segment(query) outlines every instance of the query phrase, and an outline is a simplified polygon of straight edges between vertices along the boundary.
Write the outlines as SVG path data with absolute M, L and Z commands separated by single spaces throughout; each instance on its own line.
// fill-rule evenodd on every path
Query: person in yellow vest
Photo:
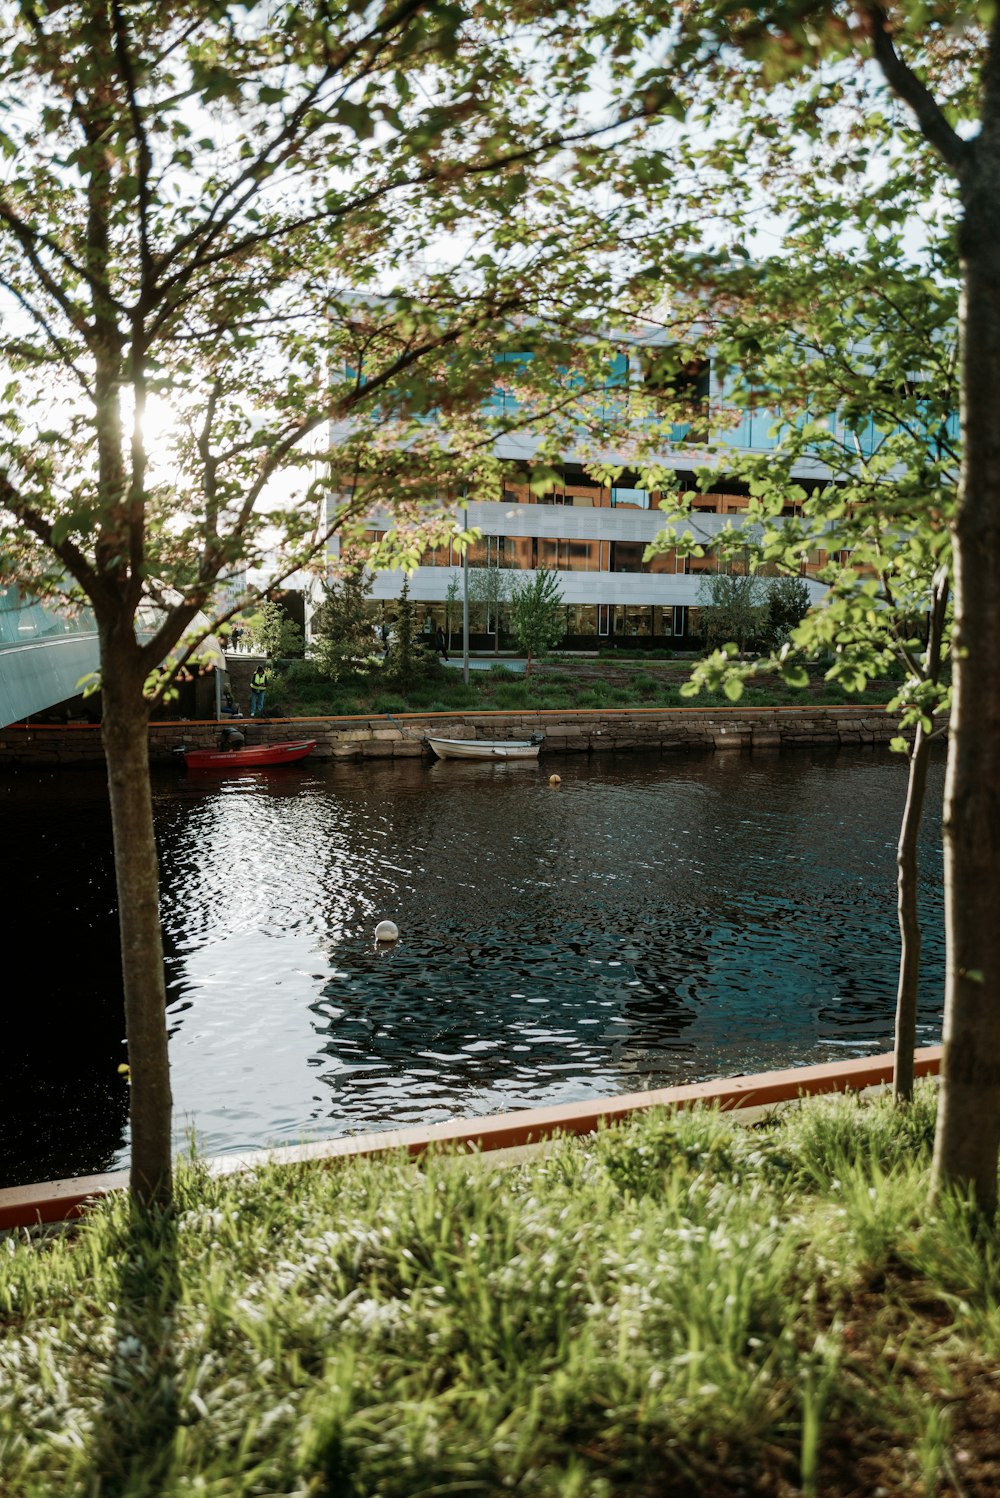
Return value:
M 267 671 L 263 665 L 258 665 L 255 669 L 250 682 L 250 717 L 263 716 L 265 695 L 268 679 Z

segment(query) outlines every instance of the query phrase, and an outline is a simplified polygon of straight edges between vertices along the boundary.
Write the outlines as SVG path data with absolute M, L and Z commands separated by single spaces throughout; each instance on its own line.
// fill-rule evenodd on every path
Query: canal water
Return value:
M 178 1145 L 190 1136 L 210 1154 L 573 1100 L 679 1082 L 870 1053 L 891 1047 L 898 941 L 895 917 L 895 844 L 905 791 L 906 762 L 882 750 L 546 759 L 539 766 L 415 761 L 288 767 L 223 778 L 162 771 L 154 779 Z M 0 1150 L 0 1184 L 115 1168 L 127 1161 L 127 1090 L 116 1068 L 125 1059 L 109 819 L 100 770 L 0 772 L 6 851 L 0 892 L 7 936 L 0 1082 L 5 1103 Z M 933 767 L 922 839 L 920 904 L 925 938 L 919 1043 L 939 1039 L 943 956 L 940 838 L 941 762 Z M 398 947 L 376 948 L 373 929 L 385 917 L 401 929 Z

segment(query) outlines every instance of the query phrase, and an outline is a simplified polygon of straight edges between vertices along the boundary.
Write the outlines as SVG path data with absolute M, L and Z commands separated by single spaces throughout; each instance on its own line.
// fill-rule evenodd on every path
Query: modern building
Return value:
M 469 553 L 470 568 L 492 565 L 523 571 L 544 567 L 558 573 L 567 616 L 563 649 L 592 650 L 607 646 L 691 650 L 699 646 L 698 601 L 702 574 L 719 566 L 709 548 L 721 529 L 737 524 L 747 505 L 747 487 L 725 473 L 724 452 L 766 453 L 776 445 L 779 416 L 773 410 L 736 408 L 709 360 L 687 370 L 692 420 L 673 426 L 656 461 L 675 475 L 675 489 L 698 489 L 694 470 L 712 465 L 719 477 L 711 492 L 697 494 L 689 524 L 693 536 L 707 548 L 705 557 L 693 557 L 673 548 L 644 561 L 645 548 L 664 530 L 665 520 L 658 507 L 664 494 L 639 487 L 636 477 L 625 472 L 614 486 L 591 479 L 578 455 L 566 453 L 559 479 L 543 495 L 532 491 L 528 474 L 537 443 L 529 431 L 507 433 L 494 444 L 504 472 L 495 500 L 469 502 L 461 523 L 482 533 Z M 417 626 L 428 633 L 439 625 L 455 629 L 460 610 L 462 556 L 459 546 L 450 544 L 428 551 L 409 580 L 409 596 L 417 607 Z M 636 338 L 630 355 L 620 355 L 614 383 L 618 389 L 645 378 L 651 344 Z M 374 574 L 372 598 L 389 614 L 405 580 L 400 571 L 381 571 Z M 494 415 L 517 410 L 517 388 L 503 385 L 501 366 L 491 404 Z M 804 491 L 827 480 L 827 471 L 819 461 L 800 465 L 793 477 Z M 816 552 L 804 574 L 815 602 L 826 590 L 812 575 L 827 561 L 826 553 Z M 472 645 L 485 648 L 497 641 L 496 621 L 481 619 Z M 391 518 L 374 513 L 370 538 L 380 539 Z M 875 429 L 861 439 L 870 446 L 876 439 Z

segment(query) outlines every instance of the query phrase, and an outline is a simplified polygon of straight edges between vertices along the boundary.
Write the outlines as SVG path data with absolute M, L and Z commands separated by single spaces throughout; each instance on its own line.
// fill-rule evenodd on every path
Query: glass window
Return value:
M 619 573 L 638 573 L 642 571 L 642 554 L 645 548 L 644 543 L 640 542 L 613 541 L 611 545 L 611 571 Z
M 577 539 L 562 539 L 559 544 L 560 565 L 564 570 L 585 571 L 599 570 L 600 552 L 599 542 Z
M 645 510 L 650 508 L 650 493 L 643 489 L 627 487 L 613 487 L 611 491 L 611 503 L 614 508 L 628 508 Z
M 642 605 L 616 605 L 614 609 L 614 633 L 624 638 L 648 638 L 652 635 L 653 612 L 652 606 Z
M 566 609 L 566 633 L 573 636 L 592 637 L 598 633 L 598 626 L 599 610 L 597 605 L 568 605 Z
M 566 482 L 564 486 L 567 503 L 587 507 L 599 507 L 607 502 L 605 497 L 609 492 L 607 488 L 585 474 L 574 469 L 571 475 L 567 474 Z
M 658 553 L 651 559 L 643 562 L 642 569 L 644 573 L 653 575 L 672 574 L 676 571 L 676 552 L 672 549 L 665 552 Z
M 672 440 L 707 441 L 710 382 L 710 362 L 702 359 L 683 360 L 678 349 L 667 347 L 642 349 L 640 354 L 644 386 L 652 397 L 662 396 L 662 410 L 673 419 Z
M 522 537 L 508 536 L 500 538 L 500 564 L 506 567 L 522 570 L 531 570 L 533 563 L 533 543 L 531 537 Z

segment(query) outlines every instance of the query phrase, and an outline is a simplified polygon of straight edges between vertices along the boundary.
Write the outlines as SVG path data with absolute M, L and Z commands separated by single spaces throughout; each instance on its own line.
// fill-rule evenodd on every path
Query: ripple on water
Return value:
M 560 763 L 561 791 L 554 796 L 537 770 L 488 765 L 313 767 L 212 783 L 195 777 L 157 781 L 156 816 L 162 856 L 162 916 L 167 962 L 173 1084 L 181 1130 L 190 1124 L 210 1152 L 571 1100 L 641 1087 L 866 1052 L 890 1039 L 897 958 L 893 848 L 905 791 L 905 763 L 881 753 L 659 759 L 655 757 Z M 942 766 L 935 765 L 921 853 L 925 935 L 921 1043 L 936 1039 L 942 955 L 937 817 Z M 97 901 L 114 899 L 99 834 L 88 830 Z M 376 949 L 373 927 L 387 917 L 401 928 L 398 946 Z M 118 1149 L 94 1146 L 95 1169 L 125 1154 L 118 1121 Z M 44 831 L 46 796 L 40 793 L 31 824 Z

